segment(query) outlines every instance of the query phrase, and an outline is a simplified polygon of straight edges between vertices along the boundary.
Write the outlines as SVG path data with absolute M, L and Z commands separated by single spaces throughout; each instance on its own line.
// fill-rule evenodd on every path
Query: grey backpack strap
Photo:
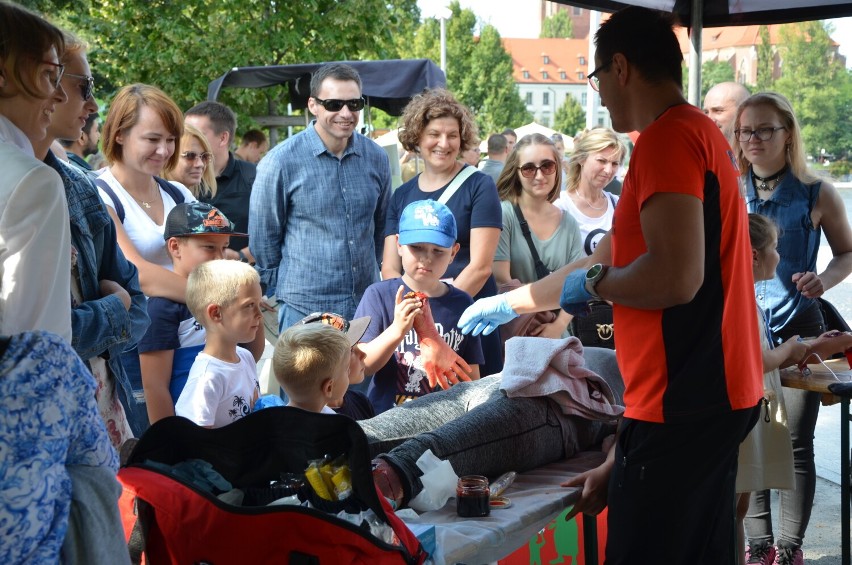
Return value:
M 463 168 L 450 183 L 445 191 L 437 201 L 445 205 L 456 192 L 464 182 L 478 170 L 474 167 L 468 165 Z

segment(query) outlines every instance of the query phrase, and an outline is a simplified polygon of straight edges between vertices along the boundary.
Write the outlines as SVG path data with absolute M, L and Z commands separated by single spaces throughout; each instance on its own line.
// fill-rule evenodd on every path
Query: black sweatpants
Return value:
M 723 565 L 735 563 L 735 481 L 739 446 L 757 420 L 759 408 L 739 410 L 689 423 L 659 424 L 625 418 L 621 423 L 608 495 L 608 533 L 605 565 L 637 565 L 652 564 L 679 565 Z

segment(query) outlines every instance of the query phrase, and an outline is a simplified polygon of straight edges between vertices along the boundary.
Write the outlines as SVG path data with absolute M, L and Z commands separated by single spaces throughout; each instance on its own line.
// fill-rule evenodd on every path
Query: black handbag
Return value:
M 615 349 L 614 336 L 613 311 L 612 306 L 605 301 L 591 301 L 589 305 L 589 313 L 583 317 L 575 316 L 570 323 L 571 333 L 578 338 L 585 347 L 598 347 Z

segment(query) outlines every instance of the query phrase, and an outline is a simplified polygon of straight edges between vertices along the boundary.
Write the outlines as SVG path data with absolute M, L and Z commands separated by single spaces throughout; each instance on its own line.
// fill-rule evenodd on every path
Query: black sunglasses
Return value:
M 557 167 L 557 163 L 551 160 L 544 161 L 538 166 L 532 163 L 527 163 L 519 167 L 518 168 L 523 176 L 527 178 L 534 178 L 540 169 L 543 175 L 547 176 L 555 174 Z
M 341 111 L 344 105 L 351 111 L 356 112 L 362 110 L 365 105 L 365 101 L 363 97 L 361 98 L 347 100 L 335 99 L 329 99 L 325 100 L 314 97 L 315 101 L 328 111 L 335 112 Z
M 327 312 L 317 312 L 308 315 L 298 322 L 302 324 L 321 323 L 325 325 L 329 325 L 345 333 L 348 332 L 350 325 L 348 320 L 338 314 Z
M 185 151 L 180 154 L 181 157 L 189 161 L 193 162 L 197 159 L 200 158 L 203 164 L 208 164 L 212 158 L 212 154 L 208 152 L 199 153 L 192 151 Z
M 69 73 L 64 73 L 64 77 L 69 77 L 83 81 L 79 85 L 81 94 L 83 101 L 86 101 L 93 96 L 94 86 L 94 77 L 90 76 L 73 74 Z

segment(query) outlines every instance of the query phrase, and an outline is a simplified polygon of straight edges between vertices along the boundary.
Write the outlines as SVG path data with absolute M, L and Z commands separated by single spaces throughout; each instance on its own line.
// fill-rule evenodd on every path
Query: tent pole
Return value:
M 688 102 L 696 106 L 701 107 L 701 77 L 702 55 L 703 15 L 703 0 L 692 0 L 692 5 L 690 39 L 688 95 Z

